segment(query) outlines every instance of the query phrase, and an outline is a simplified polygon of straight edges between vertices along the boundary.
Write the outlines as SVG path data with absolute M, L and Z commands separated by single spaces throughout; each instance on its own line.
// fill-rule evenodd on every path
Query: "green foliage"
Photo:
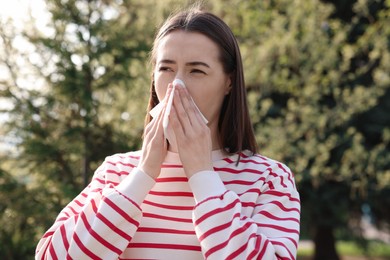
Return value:
M 251 113 L 261 154 L 286 162 L 295 173 L 302 200 L 302 236 L 311 238 L 322 227 L 343 229 L 352 223 L 359 223 L 362 205 L 369 205 L 379 227 L 386 227 L 390 218 L 389 192 L 390 188 L 390 155 L 389 150 L 390 112 L 390 1 L 285 1 L 247 1 L 229 5 L 216 4 L 215 8 L 232 27 L 240 42 L 244 62 Z
M 62 205 L 57 199 L 57 195 L 50 192 L 39 187 L 32 188 L 28 188 L 24 182 L 28 182 L 28 180 L 20 180 L 5 171 L 0 169 L 0 212 L 3 212 L 0 216 L 1 229 L 0 230 L 0 259 L 25 259 L 33 253 L 36 246 L 36 242 L 42 232 L 44 232 L 43 228 L 49 226 L 52 222 L 56 215 L 56 211 L 60 210 Z M 54 207 L 52 210 L 50 207 Z
M 33 254 L 37 241 L 52 223 L 60 210 L 83 189 L 90 179 L 93 172 L 107 155 L 137 149 L 140 144 L 149 83 L 148 55 L 153 38 L 154 24 L 149 22 L 147 14 L 152 2 L 139 3 L 111 1 L 59 1 L 53 0 L 46 3 L 52 19 L 44 32 L 34 27 L 33 20 L 19 36 L 9 24 L 1 28 L 1 38 L 4 49 L 1 53 L 1 66 L 7 70 L 9 78 L 2 80 L 1 93 L 3 99 L 11 103 L 7 111 L 8 119 L 3 130 L 7 137 L 14 140 L 16 147 L 12 153 L 2 155 L 2 166 L 10 173 L 1 177 L 4 184 L 14 188 L 1 190 L 0 195 L 18 201 L 15 205 L 8 203 L 4 204 L 5 213 L 0 220 L 1 231 L 4 232 L 0 240 L 0 259 L 20 259 Z M 25 53 L 15 47 L 14 43 L 21 36 L 33 50 Z M 13 218 L 21 219 L 14 225 L 6 225 Z M 28 72 L 21 66 L 28 66 Z M 21 183 L 18 178 L 26 179 Z
M 388 1 L 378 1 L 374 2 L 358 1 L 351 6 L 350 17 L 341 19 L 338 5 L 325 4 L 319 1 L 248 1 L 241 6 L 244 10 L 231 20 L 241 41 L 247 75 L 248 89 L 254 124 L 262 153 L 285 162 L 294 170 L 301 194 L 303 210 L 303 228 L 325 225 L 331 227 L 344 226 L 349 218 L 360 215 L 362 203 L 368 203 L 374 212 L 379 224 L 390 219 L 390 205 L 386 195 L 389 191 L 390 183 L 389 125 L 390 77 L 389 25 L 390 7 Z

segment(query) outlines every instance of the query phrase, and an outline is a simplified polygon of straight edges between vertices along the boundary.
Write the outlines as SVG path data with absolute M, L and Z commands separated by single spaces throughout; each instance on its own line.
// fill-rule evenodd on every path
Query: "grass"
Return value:
M 337 250 L 340 256 L 356 256 L 375 257 L 379 257 L 385 259 L 390 259 L 390 244 L 380 243 L 382 242 L 370 241 L 368 242 L 367 251 L 361 246 L 354 242 L 350 241 L 339 241 L 336 245 Z M 315 253 L 313 248 L 303 248 L 298 250 L 298 257 L 311 256 Z
M 342 241 L 336 244 L 337 250 L 342 254 L 340 255 L 361 256 L 384 257 L 389 257 L 390 259 L 390 245 L 374 241 L 370 241 L 368 244 L 367 250 L 360 246 L 355 243 L 351 242 Z

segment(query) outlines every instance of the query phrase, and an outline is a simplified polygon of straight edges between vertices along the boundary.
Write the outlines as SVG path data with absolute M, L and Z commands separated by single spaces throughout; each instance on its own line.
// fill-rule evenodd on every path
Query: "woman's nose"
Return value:
M 183 70 L 178 70 L 175 75 L 175 76 L 173 80 L 175 79 L 179 79 L 183 81 L 185 81 L 185 74 Z

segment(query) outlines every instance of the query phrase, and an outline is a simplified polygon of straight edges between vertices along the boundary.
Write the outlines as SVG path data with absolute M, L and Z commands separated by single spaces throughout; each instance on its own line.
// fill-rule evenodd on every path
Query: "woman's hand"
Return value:
M 200 171 L 207 170 L 213 170 L 211 154 L 212 150 L 212 143 L 210 130 L 202 119 L 191 98 L 191 97 L 186 88 L 181 87 L 177 87 L 174 95 L 173 104 L 174 109 L 171 110 L 170 119 L 170 127 L 172 127 L 175 135 L 179 154 L 181 160 L 187 177 L 189 178 L 194 174 Z
M 164 136 L 163 125 L 163 119 L 167 103 L 168 98 L 165 98 L 164 103 L 164 107 L 157 117 L 154 117 L 149 124 L 145 127 L 144 134 L 144 138 L 142 148 L 142 154 L 138 168 L 151 177 L 155 179 L 160 175 L 161 165 L 166 155 L 167 151 L 167 142 Z M 172 90 L 172 85 L 170 84 L 167 90 L 166 97 L 168 97 Z

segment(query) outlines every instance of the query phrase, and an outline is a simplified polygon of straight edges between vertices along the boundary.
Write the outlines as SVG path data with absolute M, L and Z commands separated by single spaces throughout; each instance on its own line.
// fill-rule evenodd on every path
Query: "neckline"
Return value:
M 164 163 L 177 163 L 181 164 L 181 161 L 178 153 L 170 151 L 167 151 L 167 153 Z M 215 162 L 220 160 L 229 156 L 226 152 L 221 149 L 217 149 L 219 150 L 213 150 L 212 153 L 212 161 Z

